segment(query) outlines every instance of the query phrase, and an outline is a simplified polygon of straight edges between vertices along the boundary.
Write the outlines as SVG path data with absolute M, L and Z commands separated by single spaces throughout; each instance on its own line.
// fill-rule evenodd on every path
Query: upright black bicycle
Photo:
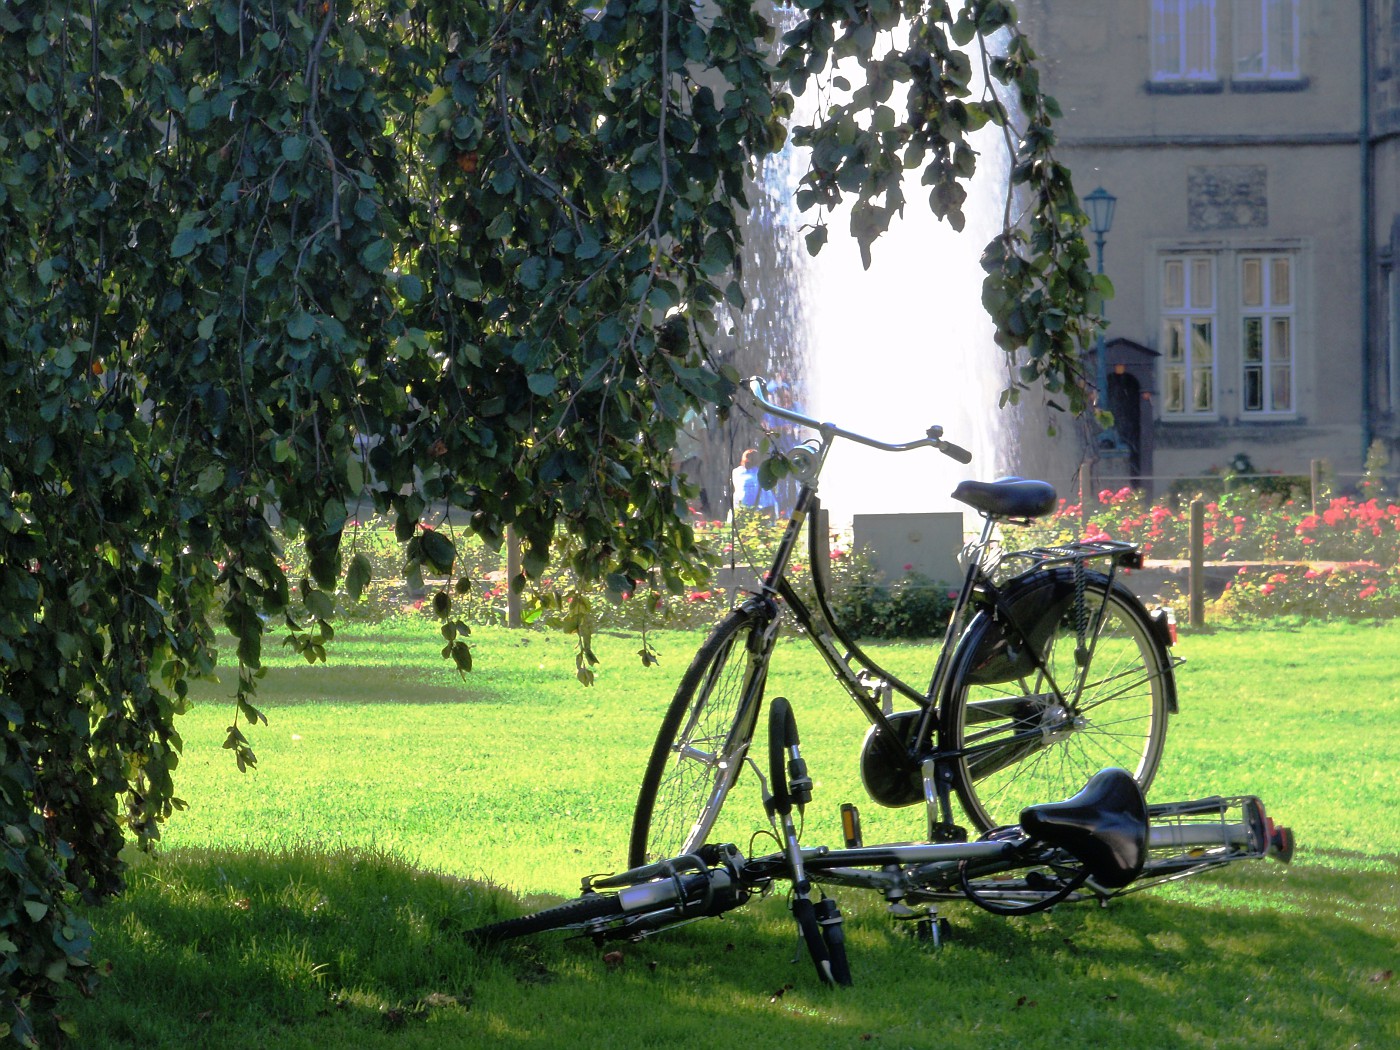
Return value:
M 1072 795 L 1103 767 L 1123 768 L 1145 792 L 1160 763 L 1169 714 L 1177 709 L 1171 631 L 1165 611 L 1150 613 L 1116 577 L 1117 568 L 1141 566 L 1141 554 L 1132 544 L 1108 541 L 1006 551 L 998 539 L 1001 524 L 1046 516 L 1057 504 L 1056 492 L 1045 482 L 1015 478 L 959 484 L 952 495 L 984 517 L 981 535 L 963 550 L 966 570 L 927 689 L 912 686 L 877 665 L 842 629 L 830 607 L 820 567 L 829 564 L 824 528 L 807 529 L 816 605 L 812 608 L 797 595 L 787 574 L 804 522 L 818 520 L 818 481 L 832 442 L 840 438 L 896 453 L 929 446 L 963 463 L 972 457 L 932 427 L 918 440 L 893 445 L 822 422 L 768 401 L 763 381 L 753 378 L 748 386 L 761 411 L 811 429 L 819 436 L 787 454 L 799 487 L 795 508 L 761 584 L 715 628 L 693 659 L 666 714 L 644 775 L 631 835 L 629 863 L 638 867 L 660 859 L 693 855 L 704 845 L 745 761 L 760 715 L 769 664 L 784 612 L 801 626 L 870 724 L 861 755 L 861 774 L 870 797 L 884 806 L 925 805 L 930 843 L 964 839 L 952 805 L 954 795 L 978 832 L 1015 824 L 1027 806 Z

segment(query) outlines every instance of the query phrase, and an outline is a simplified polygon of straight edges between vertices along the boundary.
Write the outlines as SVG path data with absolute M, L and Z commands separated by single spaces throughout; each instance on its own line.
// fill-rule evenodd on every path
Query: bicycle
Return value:
M 1045 516 L 1058 504 L 1050 484 L 1018 478 L 960 483 L 951 495 L 983 516 L 981 535 L 964 549 L 965 571 L 927 689 L 920 690 L 878 666 L 844 631 L 830 607 L 821 568 L 829 563 L 825 528 L 807 528 L 815 607 L 808 608 L 787 576 L 803 524 L 819 520 L 818 480 L 832 442 L 839 438 L 895 453 L 929 446 L 965 464 L 972 456 L 933 426 L 918 440 L 888 444 L 769 402 L 762 378 L 745 384 L 761 411 L 818 432 L 785 457 L 799 484 L 795 507 L 760 584 L 719 623 L 691 661 L 663 720 L 645 771 L 631 831 L 628 862 L 633 868 L 661 858 L 692 855 L 704 844 L 743 765 L 759 718 L 769 663 L 785 607 L 870 723 L 859 759 L 864 786 L 875 802 L 891 807 L 925 804 L 929 842 L 964 840 L 966 832 L 953 818 L 954 795 L 979 833 L 1013 823 L 1025 806 L 1074 792 L 1102 767 L 1125 768 L 1145 793 L 1159 765 L 1169 714 L 1178 710 L 1169 610 L 1150 612 L 1116 577 L 1116 569 L 1143 565 L 1135 545 L 1107 540 L 1006 551 L 995 538 L 1002 524 Z M 1089 561 L 1106 563 L 1106 571 L 1086 567 Z
M 938 842 L 868 846 L 861 841 L 858 810 L 842 805 L 844 848 L 802 847 L 794 813 L 801 814 L 811 799 L 811 787 L 790 703 L 780 696 L 770 706 L 768 779 L 763 784 L 764 804 L 780 851 L 747 858 L 732 844 L 706 844 L 685 855 L 647 863 L 617 874 L 584 877 L 579 898 L 538 912 L 481 927 L 468 936 L 479 945 L 553 931 L 576 931 L 600 944 L 612 940 L 636 940 L 682 923 L 725 914 L 784 880 L 792 883 L 791 910 L 821 981 L 835 985 L 852 984 L 839 906 L 820 886 L 837 885 L 879 891 L 895 919 L 916 920 L 916 931 L 937 943 L 946 924 L 929 905 L 960 898 L 998 915 L 1029 915 L 1069 901 L 1095 899 L 1103 903 L 1130 892 L 1242 860 L 1271 857 L 1287 864 L 1294 853 L 1293 831 L 1273 822 L 1256 796 L 1214 797 L 1149 806 L 1134 778 L 1123 769 L 1102 769 L 1066 801 L 1027 806 L 1016 825 L 994 829 L 977 842 Z

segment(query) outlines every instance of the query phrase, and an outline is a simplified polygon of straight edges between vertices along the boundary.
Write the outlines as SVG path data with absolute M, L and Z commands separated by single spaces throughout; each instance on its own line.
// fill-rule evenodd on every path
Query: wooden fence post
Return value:
M 507 574 L 507 628 L 517 629 L 522 626 L 522 596 L 515 586 L 515 579 L 523 572 L 519 542 L 513 525 L 507 525 L 506 532 Z
M 1193 627 L 1203 626 L 1205 621 L 1204 600 L 1204 526 L 1205 502 L 1199 497 L 1192 500 L 1190 505 L 1189 564 L 1189 624 Z
M 1318 513 L 1320 505 L 1325 495 L 1323 490 L 1324 484 L 1324 478 L 1325 460 L 1315 458 L 1310 461 L 1310 483 L 1311 507 L 1314 514 Z

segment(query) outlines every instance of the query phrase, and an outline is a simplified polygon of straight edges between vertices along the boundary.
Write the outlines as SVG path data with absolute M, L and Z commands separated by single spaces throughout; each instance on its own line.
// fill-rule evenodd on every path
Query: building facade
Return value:
M 1312 460 L 1326 460 L 1343 486 L 1360 474 L 1373 441 L 1390 450 L 1400 468 L 1400 260 L 1400 0 L 1021 0 L 1020 21 L 1044 60 L 1043 85 L 1061 103 L 1060 156 L 1071 168 L 1081 198 L 1100 186 L 1117 200 L 1103 245 L 1105 270 L 1115 285 L 1106 343 L 1107 400 L 1115 415 L 1120 448 L 1098 462 L 1101 477 L 1126 476 L 1150 487 L 1247 462 L 1256 470 L 1307 476 Z

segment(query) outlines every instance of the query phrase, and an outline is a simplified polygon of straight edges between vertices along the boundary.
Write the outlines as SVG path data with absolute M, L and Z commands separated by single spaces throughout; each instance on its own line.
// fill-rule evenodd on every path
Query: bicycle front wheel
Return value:
M 1171 659 L 1140 602 L 1122 586 L 1097 573 L 1085 574 L 1083 605 L 1077 613 L 1071 569 L 1042 572 L 1008 588 L 1004 597 L 1017 623 L 1009 624 L 983 613 L 974 619 L 956 655 L 940 718 L 940 748 L 953 757 L 956 790 L 966 812 L 980 831 L 1017 823 L 1025 806 L 1070 797 L 1103 767 L 1127 769 L 1146 792 L 1158 767 L 1165 739 L 1168 709 L 1175 703 Z M 1029 655 L 1031 648 L 1042 655 L 1040 668 Z
M 540 911 L 472 930 L 466 935 L 469 942 L 486 945 L 510 939 L 558 930 L 586 929 L 604 920 L 622 916 L 622 904 L 617 895 L 592 893 Z
M 644 777 L 634 817 L 628 863 L 632 866 L 691 853 L 704 843 L 742 766 L 758 717 L 771 643 L 765 638 L 767 619 L 755 610 L 737 609 L 717 626 L 696 655 L 681 682 L 661 726 Z

